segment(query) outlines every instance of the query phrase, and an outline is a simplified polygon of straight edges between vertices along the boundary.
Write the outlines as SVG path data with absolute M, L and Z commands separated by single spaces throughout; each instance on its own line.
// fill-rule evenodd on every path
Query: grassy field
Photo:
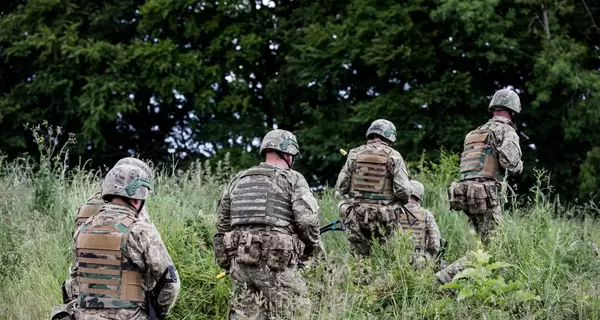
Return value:
M 596 210 L 594 206 L 565 208 L 552 198 L 545 173 L 540 171 L 538 185 L 518 205 L 504 206 L 505 223 L 496 242 L 487 248 L 493 264 L 482 263 L 469 277 L 456 282 L 456 290 L 442 289 L 435 279 L 433 269 L 414 271 L 406 263 L 410 250 L 405 237 L 399 236 L 385 247 L 376 246 L 372 257 L 360 261 L 348 255 L 347 243 L 343 232 L 330 232 L 323 235 L 329 261 L 303 271 L 309 285 L 313 308 L 313 319 L 510 319 L 600 319 L 600 259 L 596 244 L 600 242 L 600 225 L 584 213 Z M 0 319 L 47 319 L 51 308 L 61 301 L 60 286 L 71 262 L 71 235 L 77 206 L 100 188 L 100 174 L 83 170 L 62 170 L 60 163 L 33 168 L 27 160 L 0 164 Z M 223 319 L 228 308 L 230 279 L 216 280 L 215 276 L 222 271 L 213 263 L 212 246 L 217 202 L 223 186 L 232 172 L 227 163 L 215 164 L 212 171 L 206 162 L 183 171 L 168 169 L 157 172 L 154 192 L 147 203 L 150 215 L 163 237 L 179 271 L 183 289 L 170 319 Z M 449 156 L 439 164 L 423 162 L 410 164 L 412 175 L 426 185 L 425 206 L 434 212 L 443 237 L 451 241 L 447 260 L 452 261 L 479 246 L 463 214 L 449 211 L 444 189 L 456 175 L 457 156 Z M 322 225 L 337 219 L 336 198 L 331 189 L 318 193 Z M 512 266 L 491 270 L 502 262 Z

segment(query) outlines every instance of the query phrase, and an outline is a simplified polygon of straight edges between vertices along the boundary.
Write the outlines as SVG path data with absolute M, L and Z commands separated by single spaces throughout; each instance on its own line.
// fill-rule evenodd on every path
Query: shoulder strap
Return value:
M 240 179 L 247 176 L 260 175 L 271 177 L 276 173 L 277 169 L 267 168 L 257 166 L 250 168 L 240 175 Z

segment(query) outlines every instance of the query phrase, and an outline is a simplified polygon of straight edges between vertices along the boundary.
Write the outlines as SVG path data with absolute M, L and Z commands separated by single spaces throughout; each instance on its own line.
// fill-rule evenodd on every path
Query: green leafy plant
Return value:
M 458 290 L 457 301 L 468 301 L 475 304 L 485 304 L 496 307 L 503 307 L 512 306 L 517 303 L 534 300 L 541 301 L 540 297 L 529 291 L 524 288 L 524 284 L 518 280 L 510 281 L 506 282 L 504 278 L 498 274 L 500 269 L 513 267 L 513 265 L 501 261 L 490 263 L 491 255 L 480 249 L 479 250 L 470 252 L 468 256 L 470 259 L 466 264 L 467 268 L 458 273 L 454 278 L 453 281 L 442 286 L 442 288 Z

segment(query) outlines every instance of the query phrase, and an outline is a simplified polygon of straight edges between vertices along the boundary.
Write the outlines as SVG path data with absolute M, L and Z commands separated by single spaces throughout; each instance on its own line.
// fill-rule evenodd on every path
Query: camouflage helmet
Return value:
M 296 138 L 294 134 L 288 131 L 284 130 L 277 129 L 269 132 L 264 136 L 261 145 L 260 149 L 260 153 L 263 154 L 267 151 L 278 151 L 296 156 L 299 152 L 299 146 Z
M 153 172 L 149 165 L 144 161 L 140 159 L 132 157 L 127 157 L 119 160 L 115 165 L 115 166 L 124 165 L 132 165 L 140 168 L 144 171 L 145 171 L 151 181 L 153 178 Z
M 148 196 L 152 188 L 151 181 L 146 172 L 140 168 L 136 166 L 124 164 L 113 167 L 107 174 L 103 182 L 102 189 L 102 198 L 105 200 L 109 200 L 107 198 L 116 196 L 133 199 L 141 200 L 145 200 Z
M 396 141 L 397 134 L 395 125 L 391 122 L 387 120 L 383 119 L 378 119 L 373 122 L 368 129 L 366 133 L 367 139 L 371 134 L 375 134 L 379 136 L 392 142 Z
M 499 107 L 508 109 L 520 114 L 521 109 L 521 105 L 519 97 L 517 93 L 509 89 L 501 89 L 496 92 L 493 97 L 489 105 L 488 109 L 491 110 L 495 109 Z
M 411 195 L 415 197 L 416 197 L 420 202 L 423 197 L 424 193 L 424 188 L 423 184 L 418 181 L 414 180 L 410 180 L 413 190 Z

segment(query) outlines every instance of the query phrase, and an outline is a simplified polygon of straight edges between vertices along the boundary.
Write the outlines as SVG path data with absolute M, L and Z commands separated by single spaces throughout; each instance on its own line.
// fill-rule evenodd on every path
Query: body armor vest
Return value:
M 75 225 L 75 230 L 77 230 L 88 218 L 93 216 L 97 214 L 102 206 L 105 204 L 103 199 L 101 197 L 100 193 L 97 193 L 91 198 L 87 200 L 85 204 L 81 205 L 78 210 Z
M 427 215 L 425 211 L 418 205 L 410 202 L 405 206 L 413 215 L 409 213 L 403 212 L 399 219 L 401 226 L 403 231 L 407 232 L 408 230 L 412 230 L 414 245 L 417 250 L 426 250 L 427 246 L 426 223 Z
M 249 169 L 241 175 L 231 194 L 231 226 L 237 226 L 255 224 L 268 225 L 278 227 L 286 227 L 291 225 L 294 221 L 292 209 L 291 199 L 287 196 L 277 193 L 274 188 L 275 180 L 281 169 L 271 168 L 257 166 Z
M 460 181 L 480 178 L 492 180 L 503 180 L 503 173 L 501 172 L 493 138 L 494 135 L 492 131 L 484 129 L 477 129 L 469 133 L 466 137 L 464 143 L 464 150 L 461 155 L 460 168 Z
M 130 308 L 141 307 L 144 296 L 142 284 L 142 275 L 122 254 L 127 251 L 127 241 L 130 231 L 131 225 L 139 220 L 128 215 L 114 220 L 106 220 L 100 225 L 91 226 L 91 222 L 83 224 L 76 238 L 76 264 L 78 271 L 79 294 L 77 304 L 82 308 Z M 130 209 L 122 207 L 123 212 Z
M 368 202 L 368 200 L 392 200 L 394 197 L 392 186 L 392 182 L 388 168 L 389 159 L 392 149 L 388 147 L 379 149 L 366 149 L 358 153 L 351 176 L 350 194 L 361 202 Z

